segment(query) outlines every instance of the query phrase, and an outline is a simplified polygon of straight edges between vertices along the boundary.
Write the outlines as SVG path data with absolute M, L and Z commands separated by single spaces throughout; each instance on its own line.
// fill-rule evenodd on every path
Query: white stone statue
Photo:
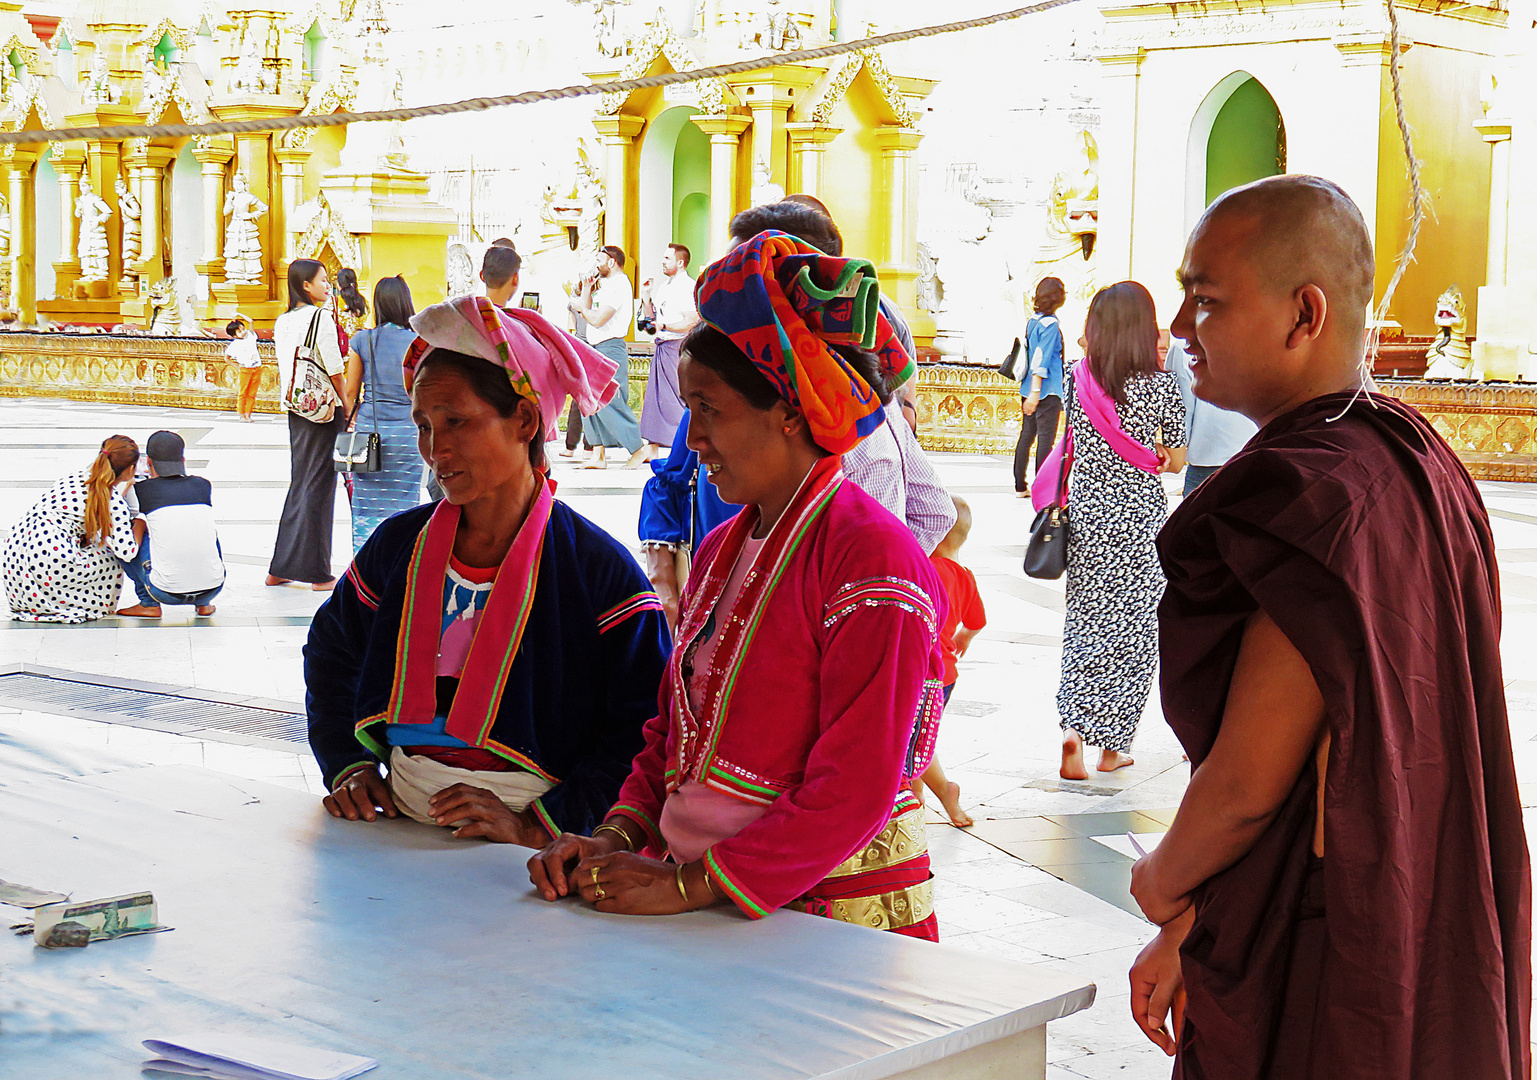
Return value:
M 623 55 L 625 50 L 625 39 L 619 24 L 618 10 L 619 0 L 590 0 L 594 18 L 594 38 L 598 52 L 605 57 L 617 58 Z
M 236 62 L 229 80 L 229 92 L 234 93 L 272 93 L 275 88 L 273 75 L 264 66 L 254 43 L 247 45 L 245 51 Z
M 781 0 L 766 0 L 767 5 L 754 21 L 752 43 L 762 48 L 778 51 L 799 49 L 802 44 L 801 29 L 792 12 L 781 8 Z
M 937 260 L 928 243 L 919 240 L 917 247 L 918 276 L 917 281 L 917 301 L 920 308 L 933 314 L 941 311 L 943 306 L 943 283 L 938 274 Z
M 121 92 L 111 78 L 106 58 L 98 52 L 93 59 L 91 68 L 82 97 L 84 102 L 91 105 L 117 104 L 120 100 Z
M 446 262 L 446 295 L 449 300 L 474 294 L 474 270 L 472 258 L 467 247 L 460 243 L 452 243 L 448 246 Z
M 122 265 L 125 276 L 131 272 L 134 265 L 139 261 L 141 253 L 141 228 L 142 210 L 140 202 L 120 176 L 116 181 L 115 187 L 122 224 Z
M 232 190 L 227 194 L 222 213 L 229 219 L 224 250 L 225 281 L 236 284 L 257 284 L 263 281 L 263 254 L 257 221 L 268 212 L 268 206 L 251 192 L 244 174 L 238 172 L 234 175 Z
M 77 253 L 81 271 L 81 281 L 106 281 L 109 275 L 109 257 L 106 230 L 106 224 L 114 211 L 94 190 L 88 178 L 82 177 L 79 194 L 75 204 L 75 215 L 80 221 Z
M 752 206 L 761 206 L 778 202 L 784 198 L 786 193 L 783 186 L 773 181 L 769 163 L 760 156 L 754 164 L 754 177 L 750 195 Z
M 149 334 L 159 336 L 174 336 L 181 332 L 180 302 L 177 296 L 176 278 L 167 276 L 150 287 L 148 295 L 150 314 Z

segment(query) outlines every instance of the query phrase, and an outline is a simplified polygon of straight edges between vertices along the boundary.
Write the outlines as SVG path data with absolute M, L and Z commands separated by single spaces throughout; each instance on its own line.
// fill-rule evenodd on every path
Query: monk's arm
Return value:
M 1325 726 L 1324 702 L 1305 659 L 1269 617 L 1261 611 L 1248 620 L 1227 698 L 1222 724 L 1212 750 L 1193 774 L 1174 823 L 1161 845 L 1134 868 L 1133 892 L 1148 918 L 1161 925 L 1187 908 L 1193 889 L 1242 858 L 1270 825 L 1311 759 Z

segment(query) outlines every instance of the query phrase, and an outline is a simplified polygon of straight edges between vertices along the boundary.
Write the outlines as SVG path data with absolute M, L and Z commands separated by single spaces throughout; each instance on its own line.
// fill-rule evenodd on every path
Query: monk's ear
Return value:
M 1294 324 L 1289 332 L 1286 345 L 1290 349 L 1297 348 L 1322 336 L 1328 311 L 1328 303 L 1325 293 L 1317 285 L 1309 283 L 1300 287 L 1294 292 L 1295 318 Z

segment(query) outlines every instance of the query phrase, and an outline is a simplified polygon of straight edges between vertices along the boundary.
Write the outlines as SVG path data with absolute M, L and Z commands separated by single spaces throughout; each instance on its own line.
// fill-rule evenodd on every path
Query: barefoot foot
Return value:
M 965 812 L 960 803 L 960 785 L 952 781 L 945 784 L 937 793 L 951 824 L 959 828 L 966 828 L 972 826 L 974 822 L 970 815 Z
M 1088 775 L 1084 760 L 1084 746 L 1082 738 L 1075 732 L 1069 729 L 1065 731 L 1062 746 L 1062 760 L 1059 774 L 1062 778 L 1072 780 L 1087 780 Z
M 313 591 L 320 592 L 328 592 L 334 590 L 337 581 L 333 578 L 323 582 L 312 583 L 310 587 Z
M 213 615 L 216 611 L 216 607 L 210 604 L 196 607 L 196 615 L 200 617 L 207 617 Z
M 1133 765 L 1135 760 L 1128 755 L 1113 750 L 1102 750 L 1099 761 L 1096 767 L 1098 771 L 1107 773 Z
M 162 617 L 162 609 L 158 606 L 149 606 L 136 604 L 117 611 L 118 616 L 140 618 L 157 619 Z
M 265 580 L 265 585 L 270 587 L 290 584 L 293 580 L 276 576 L 269 573 Z

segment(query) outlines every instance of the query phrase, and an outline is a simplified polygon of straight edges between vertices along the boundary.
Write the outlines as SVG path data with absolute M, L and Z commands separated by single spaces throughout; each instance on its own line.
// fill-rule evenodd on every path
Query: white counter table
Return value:
M 260 1034 L 379 1058 L 376 1080 L 530 1077 L 603 1080 L 969 1078 L 1039 1078 L 1045 1069 L 1045 1024 L 1091 1005 L 1095 987 L 1059 973 L 791 912 L 754 923 L 726 908 L 666 918 L 605 917 L 576 902 L 546 904 L 527 885 L 525 849 L 453 840 L 445 831 L 405 821 L 366 824 L 333 821 L 311 796 L 196 768 L 143 765 L 101 753 L 7 739 L 0 717 L 0 877 L 86 899 L 151 889 L 168 932 L 51 951 L 8 933 L 0 942 L 0 1075 L 9 1080 L 106 1080 L 139 1076 L 140 1039 L 208 1029 Z M 0 907 L 8 925 L 26 913 Z

